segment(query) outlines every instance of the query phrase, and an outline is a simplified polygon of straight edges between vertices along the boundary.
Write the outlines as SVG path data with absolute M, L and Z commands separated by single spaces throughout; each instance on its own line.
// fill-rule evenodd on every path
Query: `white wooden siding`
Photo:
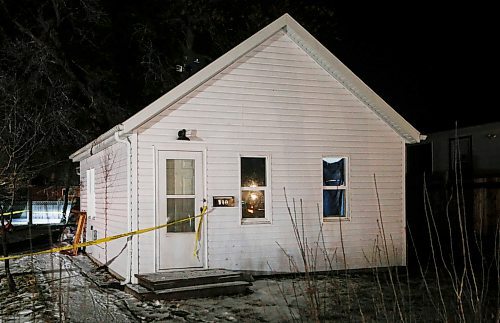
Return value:
M 128 215 L 127 210 L 127 150 L 125 144 L 117 143 L 112 146 L 80 162 L 81 176 L 81 183 L 86 183 L 86 169 L 95 168 L 96 212 L 96 219 L 92 221 L 93 229 L 97 231 L 97 239 L 109 236 L 127 232 Z M 119 255 L 114 261 L 109 264 L 109 268 L 122 277 L 126 277 L 126 269 L 127 253 L 126 249 L 122 250 L 127 243 L 126 239 L 118 239 L 105 244 L 87 247 L 86 252 L 101 263 L 104 264 L 118 255 Z M 81 194 L 81 210 L 86 211 L 87 206 L 86 191 L 85 187 L 82 187 Z M 89 222 L 87 223 L 87 230 L 91 230 Z M 105 174 L 108 173 L 107 180 Z
M 322 227 L 327 251 L 341 256 L 340 228 L 343 236 L 348 268 L 379 266 L 381 261 L 372 261 L 374 244 L 381 239 L 379 220 L 379 205 L 381 210 L 392 265 L 404 264 L 403 184 L 403 140 L 392 129 L 315 62 L 283 32 L 279 32 L 174 105 L 138 129 L 138 194 L 139 228 L 155 226 L 155 179 L 153 145 L 158 149 L 172 149 L 198 150 L 200 146 L 207 149 L 206 186 L 209 202 L 214 195 L 234 195 L 240 204 L 239 171 L 239 153 L 269 154 L 271 158 L 272 224 L 241 225 L 239 208 L 219 208 L 212 211 L 208 218 L 208 266 L 259 271 L 278 270 L 289 271 L 288 261 L 277 243 L 295 257 L 299 257 L 282 188 L 286 188 L 289 201 L 303 199 L 304 229 L 311 245 L 317 240 L 319 229 L 318 205 L 322 205 L 322 156 L 349 156 L 349 220 L 325 222 Z M 144 273 L 154 271 L 154 232 L 139 237 L 140 255 L 139 272 Z M 183 128 L 196 131 L 197 137 L 188 142 L 176 142 L 177 132 Z M 339 258 L 333 263 L 336 268 L 344 268 L 344 261 Z M 376 174 L 379 200 L 375 191 L 374 174 Z M 324 269 L 323 261 L 317 269 Z

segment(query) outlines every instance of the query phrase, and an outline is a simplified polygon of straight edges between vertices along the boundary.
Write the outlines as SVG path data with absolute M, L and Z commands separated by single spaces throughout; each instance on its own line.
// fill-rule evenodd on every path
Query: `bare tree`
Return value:
M 107 237 L 108 231 L 108 218 L 109 196 L 109 190 L 113 185 L 114 181 L 114 177 L 112 172 L 115 159 L 115 153 L 111 147 L 103 151 L 100 161 L 101 170 L 103 182 L 104 194 L 103 198 L 104 200 L 104 207 L 103 211 L 104 221 L 104 237 Z M 108 263 L 108 248 L 106 242 L 105 247 L 105 263 Z
M 8 256 L 8 232 L 12 226 L 12 216 L 13 208 L 18 198 L 18 194 L 27 187 L 29 180 L 38 166 L 31 163 L 32 158 L 40 144 L 40 133 L 41 121 L 38 115 L 26 115 L 18 106 L 19 101 L 16 91 L 9 94 L 3 92 L 1 97 L 4 98 L 2 114 L 0 117 L 1 122 L 0 127 L 0 206 L 1 224 L 2 250 L 4 255 Z M 9 260 L 5 260 L 5 269 L 9 285 L 9 291 L 15 291 L 15 283 L 10 272 Z

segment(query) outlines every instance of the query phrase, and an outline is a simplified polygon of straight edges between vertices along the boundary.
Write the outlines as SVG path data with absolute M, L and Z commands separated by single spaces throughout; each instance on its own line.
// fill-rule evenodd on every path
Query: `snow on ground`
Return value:
M 252 287 L 253 292 L 245 295 L 175 301 L 149 301 L 141 302 L 122 290 L 118 281 L 103 269 L 99 269 L 87 256 L 81 255 L 75 257 L 59 254 L 23 258 L 11 262 L 11 271 L 14 275 L 18 290 L 14 294 L 9 294 L 3 264 L 0 273 L 0 322 L 114 322 L 185 321 L 208 322 L 227 321 L 250 322 L 278 322 L 291 320 L 289 310 L 277 287 L 277 282 L 271 279 L 257 280 Z
M 388 298 L 387 305 L 379 300 L 390 297 L 392 290 L 373 282 L 373 276 L 365 275 L 350 275 L 348 279 L 342 273 L 332 277 L 320 276 L 313 286 L 308 286 L 303 277 L 274 277 L 256 280 L 251 288 L 251 294 L 176 301 L 140 301 L 124 291 L 119 282 L 106 271 L 97 267 L 87 256 L 81 255 L 75 257 L 59 254 L 52 254 L 17 260 L 11 263 L 11 268 L 18 286 L 18 292 L 9 295 L 3 268 L 0 272 L 2 279 L 0 283 L 0 322 L 144 322 L 159 321 L 202 322 L 274 322 L 307 321 L 311 319 L 306 291 L 314 291 L 308 295 L 317 295 L 323 317 L 330 321 L 360 321 L 397 320 L 394 303 Z
M 28 257 L 11 262 L 11 270 L 14 275 L 18 290 L 14 295 L 9 294 L 5 278 L 0 282 L 1 303 L 0 321 L 26 322 L 30 321 L 43 322 L 69 321 L 74 322 L 92 321 L 97 322 L 122 322 L 137 321 L 116 304 L 116 297 L 93 283 L 86 276 L 79 267 L 75 265 L 71 257 L 58 254 L 37 256 L 32 259 Z M 2 267 L 2 278 L 5 276 Z
M 0 272 L 0 323 L 7 322 L 150 322 L 154 321 L 193 322 L 271 322 L 312 321 L 308 296 L 316 296 L 321 319 L 330 322 L 357 321 L 439 321 L 436 310 L 439 306 L 437 295 L 442 295 L 452 307 L 448 315 L 454 317 L 453 296 L 452 289 L 446 283 L 437 284 L 432 280 L 407 279 L 405 272 L 392 271 L 394 284 L 389 284 L 389 278 L 386 271 L 355 273 L 334 272 L 327 276 L 316 276 L 310 284 L 302 277 L 269 277 L 256 280 L 248 294 L 242 295 L 175 301 L 140 301 L 123 291 L 123 286 L 105 270 L 98 268 L 85 254 L 74 257 L 60 254 L 53 254 L 19 259 L 11 262 L 11 269 L 18 287 L 15 293 L 9 293 L 2 262 Z

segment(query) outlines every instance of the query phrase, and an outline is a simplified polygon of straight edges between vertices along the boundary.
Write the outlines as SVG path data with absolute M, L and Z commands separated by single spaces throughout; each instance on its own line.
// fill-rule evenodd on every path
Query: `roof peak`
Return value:
M 124 122 L 124 132 L 128 134 L 155 116 L 207 81 L 221 71 L 232 64 L 238 59 L 259 45 L 280 30 L 284 30 L 289 37 L 331 75 L 342 84 L 362 102 L 382 119 L 403 138 L 410 143 L 418 142 L 421 134 L 382 99 L 313 36 L 287 13 L 285 13 L 253 35 L 180 84 Z
M 178 85 L 119 125 L 121 134 L 129 134 L 171 106 L 206 82 L 279 31 L 284 30 L 287 35 L 315 61 L 333 77 L 342 84 L 355 96 L 384 121 L 408 143 L 420 142 L 420 133 L 382 99 L 313 36 L 287 13 L 281 16 L 211 63 L 183 82 Z M 74 161 L 80 153 L 96 145 L 96 140 L 71 155 Z M 99 140 L 106 140 L 101 134 Z M 111 133 L 108 137 L 113 136 Z

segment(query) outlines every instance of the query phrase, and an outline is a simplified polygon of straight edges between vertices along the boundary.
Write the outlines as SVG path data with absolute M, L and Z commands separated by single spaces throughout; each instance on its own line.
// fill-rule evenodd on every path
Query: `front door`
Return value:
M 202 246 L 197 257 L 193 253 L 196 243 L 196 232 L 200 219 L 194 217 L 200 213 L 200 208 L 203 204 L 203 195 L 202 152 L 197 152 L 159 151 L 159 178 L 158 183 L 159 201 L 158 224 L 173 223 L 165 228 L 158 231 L 159 256 L 158 269 L 162 270 L 197 267 L 203 267 L 204 261 L 204 254 Z M 185 219 L 185 221 L 175 223 L 174 222 Z

